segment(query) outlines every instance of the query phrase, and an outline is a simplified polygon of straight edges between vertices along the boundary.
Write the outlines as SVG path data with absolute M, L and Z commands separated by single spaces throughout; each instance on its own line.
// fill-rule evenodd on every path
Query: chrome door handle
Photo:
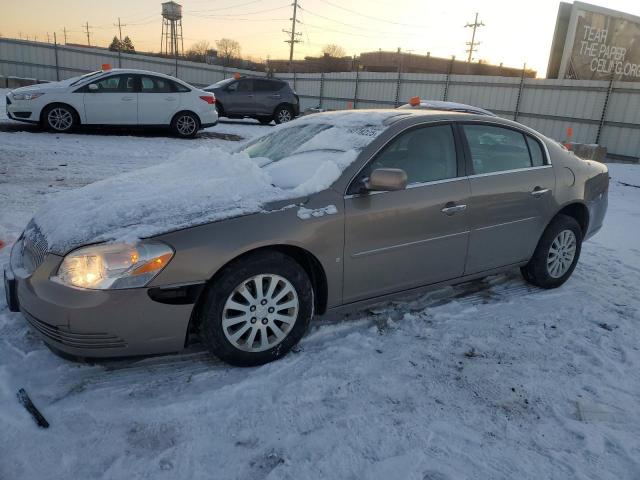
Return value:
M 165 100 L 168 101 L 174 101 L 177 99 L 174 97 L 166 97 Z
M 279 94 L 273 94 L 268 97 L 272 98 L 281 98 L 281 95 Z
M 452 215 L 456 213 L 461 212 L 466 210 L 467 206 L 466 204 L 459 204 L 461 205 L 452 204 L 448 203 L 441 211 L 443 213 L 447 215 Z
M 550 192 L 550 189 L 543 189 L 539 187 L 537 187 L 529 193 L 536 198 L 538 198 Z
M 124 101 L 130 101 L 134 100 L 134 97 L 122 97 L 121 100 Z

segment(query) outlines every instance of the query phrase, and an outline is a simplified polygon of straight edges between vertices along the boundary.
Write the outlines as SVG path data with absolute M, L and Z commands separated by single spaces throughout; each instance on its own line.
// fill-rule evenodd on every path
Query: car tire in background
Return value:
M 74 109 L 67 105 L 55 103 L 47 106 L 43 111 L 41 117 L 43 127 L 51 132 L 66 133 L 72 131 L 76 125 L 80 122 Z
M 274 114 L 274 119 L 276 124 L 286 123 L 294 119 L 294 113 L 292 108 L 286 105 L 280 105 L 275 109 Z
M 237 366 L 253 366 L 268 363 L 285 355 L 296 345 L 306 332 L 314 312 L 314 295 L 312 285 L 306 272 L 293 258 L 277 251 L 262 251 L 248 255 L 230 263 L 221 272 L 204 293 L 203 299 L 198 311 L 200 322 L 200 335 L 204 343 L 215 356 L 228 363 Z
M 583 234 L 580 226 L 574 218 L 560 213 L 549 224 L 543 234 L 529 263 L 520 269 L 526 281 L 539 287 L 548 289 L 560 287 L 572 274 L 579 259 Z
M 171 124 L 171 129 L 176 136 L 183 138 L 194 138 L 197 134 L 200 128 L 200 119 L 194 114 L 186 111 L 184 112 L 180 112 L 173 117 Z

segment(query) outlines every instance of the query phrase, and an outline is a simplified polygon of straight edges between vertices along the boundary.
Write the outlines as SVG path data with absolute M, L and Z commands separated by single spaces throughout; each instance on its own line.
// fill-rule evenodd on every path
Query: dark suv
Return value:
M 287 82 L 281 80 L 269 78 L 240 77 L 226 79 L 209 86 L 203 90 L 215 93 L 217 107 L 219 116 L 231 118 L 243 118 L 247 117 L 254 118 L 265 124 L 274 121 L 278 124 L 293 120 L 299 113 L 299 98 Z

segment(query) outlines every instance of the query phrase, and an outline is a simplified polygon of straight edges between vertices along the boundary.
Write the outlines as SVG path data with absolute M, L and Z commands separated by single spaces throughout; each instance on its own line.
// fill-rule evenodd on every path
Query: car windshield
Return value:
M 208 88 L 223 88 L 236 80 L 233 78 L 228 78 L 215 83 Z
M 318 182 L 324 183 L 325 188 L 338 178 L 342 171 L 356 159 L 360 151 L 372 142 L 388 125 L 380 119 L 368 120 L 364 115 L 359 117 L 357 122 L 332 117 L 301 119 L 283 128 L 278 128 L 273 132 L 250 142 L 238 150 L 248 156 L 271 177 L 272 185 L 285 189 L 294 189 L 304 185 L 317 190 Z
M 96 76 L 97 75 L 103 73 L 102 69 L 101 71 L 97 71 L 89 73 L 86 74 L 78 77 L 74 77 L 72 82 L 70 85 L 71 86 L 75 85 L 79 82 L 90 77 Z

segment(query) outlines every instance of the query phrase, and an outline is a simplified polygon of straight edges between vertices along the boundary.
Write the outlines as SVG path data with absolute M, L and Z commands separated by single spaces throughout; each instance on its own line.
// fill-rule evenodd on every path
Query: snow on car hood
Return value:
M 321 132 L 320 140 L 332 138 L 332 145 L 343 145 L 345 139 L 352 139 L 353 149 L 341 151 L 316 149 L 318 138 L 312 138 L 288 157 L 275 161 L 263 157 L 251 158 L 244 152 L 228 153 L 216 147 L 204 146 L 182 153 L 176 160 L 151 167 L 126 173 L 73 190 L 57 193 L 39 210 L 25 233 L 29 234 L 30 228 L 37 228 L 46 239 L 52 253 L 63 254 L 82 245 L 104 241 L 132 241 L 179 229 L 243 215 L 264 211 L 266 203 L 303 197 L 327 189 L 356 158 L 361 148 L 370 141 L 384 128 L 383 121 L 391 115 L 374 118 L 377 123 L 372 123 L 371 116 L 360 122 L 350 118 L 341 123 L 340 117 L 331 117 L 331 125 Z M 354 127 L 369 129 L 359 142 L 353 141 Z M 300 119 L 282 128 L 295 128 L 305 123 L 305 119 Z M 306 121 L 309 125 L 323 120 L 318 117 Z M 275 127 L 272 132 L 281 131 L 280 127 Z

